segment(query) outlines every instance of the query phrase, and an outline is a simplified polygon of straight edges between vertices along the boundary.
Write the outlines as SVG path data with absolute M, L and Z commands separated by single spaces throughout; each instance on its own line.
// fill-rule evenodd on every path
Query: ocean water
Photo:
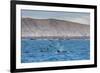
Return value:
M 43 62 L 50 61 L 48 62 L 55 61 L 65 61 L 80 60 L 89 60 L 90 58 L 90 40 L 86 39 L 69 39 L 71 40 L 67 39 L 22 39 L 21 44 L 21 63 L 26 63 L 39 62 Z

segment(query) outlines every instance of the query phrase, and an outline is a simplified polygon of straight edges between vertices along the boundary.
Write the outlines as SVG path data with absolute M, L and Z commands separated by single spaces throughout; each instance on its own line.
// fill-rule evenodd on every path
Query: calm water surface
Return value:
M 71 40 L 65 39 L 22 39 L 21 44 L 21 62 L 24 63 L 38 62 L 53 61 L 64 61 L 79 60 L 89 60 L 90 58 L 90 40 L 84 39 L 69 39 Z

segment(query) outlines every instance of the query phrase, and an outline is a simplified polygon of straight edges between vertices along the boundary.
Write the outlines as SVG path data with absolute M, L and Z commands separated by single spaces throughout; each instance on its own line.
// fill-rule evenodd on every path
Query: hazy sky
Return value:
M 69 12 L 55 11 L 48 11 L 34 10 L 21 10 L 21 13 L 22 17 L 27 17 L 39 19 L 56 19 L 65 20 L 69 21 L 76 22 L 89 25 L 90 23 L 90 13 L 88 13 L 80 12 L 82 13 L 78 12 Z

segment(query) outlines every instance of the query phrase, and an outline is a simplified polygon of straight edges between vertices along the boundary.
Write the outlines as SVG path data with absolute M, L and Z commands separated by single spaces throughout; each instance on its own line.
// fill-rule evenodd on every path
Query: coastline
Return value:
M 68 37 L 58 37 L 54 36 L 56 37 L 21 37 L 21 39 L 28 39 L 32 40 L 39 39 L 68 39 L 66 40 L 75 39 L 90 39 L 90 37 L 89 36 L 85 36 L 79 37 L 80 36 Z

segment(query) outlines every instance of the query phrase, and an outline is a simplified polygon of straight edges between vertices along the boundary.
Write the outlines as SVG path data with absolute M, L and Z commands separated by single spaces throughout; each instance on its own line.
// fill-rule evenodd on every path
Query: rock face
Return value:
M 71 37 L 89 37 L 90 35 L 90 25 L 87 25 L 73 22 L 61 20 L 53 19 L 40 19 L 26 18 L 22 18 L 21 25 L 21 35 L 22 39 L 24 36 L 25 38 L 30 37 L 32 38 L 37 37 L 52 37 L 50 38 L 57 37 L 66 37 L 64 38 Z

